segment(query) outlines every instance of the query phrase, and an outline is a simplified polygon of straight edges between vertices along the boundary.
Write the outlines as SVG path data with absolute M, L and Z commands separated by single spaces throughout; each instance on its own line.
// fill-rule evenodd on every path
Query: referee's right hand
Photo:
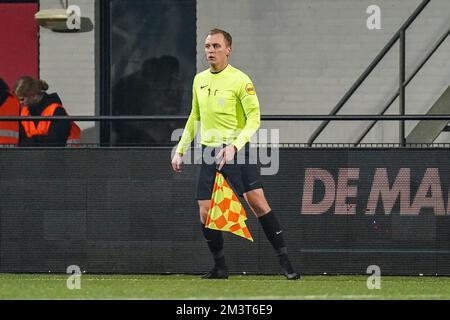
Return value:
M 172 161 L 172 167 L 175 172 L 182 172 L 183 159 L 181 154 L 177 153 L 174 154 Z

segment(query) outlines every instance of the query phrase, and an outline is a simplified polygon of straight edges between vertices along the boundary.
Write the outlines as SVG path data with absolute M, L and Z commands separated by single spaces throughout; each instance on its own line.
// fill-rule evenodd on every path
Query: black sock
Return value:
M 221 231 L 205 228 L 204 224 L 201 225 L 203 234 L 209 248 L 209 249 L 213 256 L 215 262 L 215 266 L 223 269 L 226 265 L 225 260 L 223 249 L 223 243 L 224 243 Z
M 283 235 L 282 230 L 276 217 L 272 211 L 260 218 L 259 220 L 267 238 L 270 242 L 275 250 L 277 255 L 279 256 L 283 255 L 287 255 L 287 249 L 285 244 Z

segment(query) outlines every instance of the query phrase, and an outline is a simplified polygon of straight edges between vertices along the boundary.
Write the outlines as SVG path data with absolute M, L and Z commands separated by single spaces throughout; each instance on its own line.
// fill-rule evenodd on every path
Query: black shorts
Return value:
M 255 160 L 254 152 L 250 152 L 247 144 L 245 148 L 243 148 L 235 155 L 234 162 L 225 164 L 221 171 L 233 190 L 240 196 L 249 191 L 264 188 L 260 180 L 259 168 Z M 217 163 L 212 163 L 212 159 L 221 148 L 215 148 L 202 146 L 202 154 L 210 157 L 209 159 L 202 156 L 201 163 L 198 167 L 197 184 L 196 200 L 210 200 L 212 195 L 212 191 L 217 170 Z

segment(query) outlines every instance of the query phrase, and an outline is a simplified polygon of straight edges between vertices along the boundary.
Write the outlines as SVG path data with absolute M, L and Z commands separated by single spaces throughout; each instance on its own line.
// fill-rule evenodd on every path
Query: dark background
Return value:
M 100 36 L 101 102 L 101 115 L 159 115 L 188 115 L 191 109 L 192 93 L 192 82 L 196 71 L 196 0 L 106 0 L 99 2 L 97 10 L 100 14 Z M 173 130 L 184 127 L 185 121 L 175 121 L 131 122 L 102 123 L 102 144 L 118 146 L 165 146 L 175 144 L 170 139 Z

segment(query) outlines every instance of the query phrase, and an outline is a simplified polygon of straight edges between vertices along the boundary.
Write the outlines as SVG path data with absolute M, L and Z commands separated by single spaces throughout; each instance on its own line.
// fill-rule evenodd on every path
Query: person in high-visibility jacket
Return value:
M 62 120 L 63 121 L 22 121 L 20 126 L 19 137 L 19 146 L 77 146 L 80 142 L 81 130 L 74 122 Z M 61 100 L 57 93 L 47 94 L 46 92 L 49 88 L 48 84 L 42 80 L 37 80 L 26 76 L 18 79 L 14 86 L 14 91 L 20 102 L 21 106 L 21 110 L 20 115 L 24 117 L 31 116 L 43 116 L 47 117 L 56 116 L 67 116 L 68 114 L 64 108 Z
M 0 77 L 0 116 L 19 116 L 20 112 L 20 105 L 19 101 L 14 94 L 10 92 L 7 84 Z M 0 146 L 17 146 L 19 139 L 19 121 L 0 121 Z

